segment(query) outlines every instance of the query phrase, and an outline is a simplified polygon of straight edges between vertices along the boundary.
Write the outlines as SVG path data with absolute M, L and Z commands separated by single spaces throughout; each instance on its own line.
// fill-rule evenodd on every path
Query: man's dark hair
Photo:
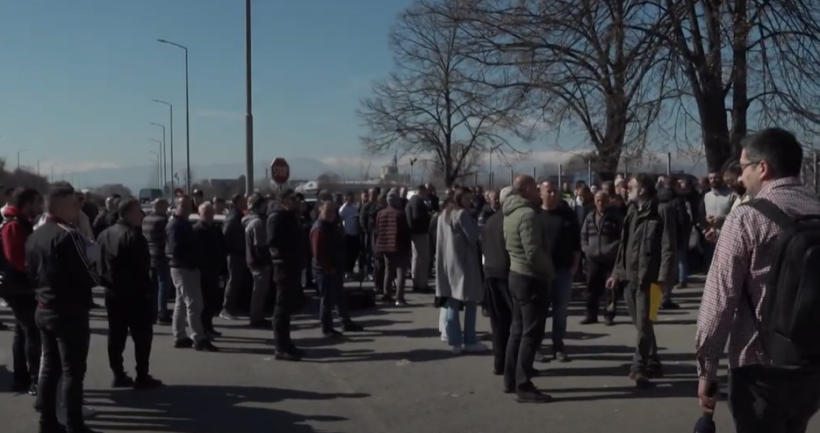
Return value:
M 114 199 L 120 199 L 122 198 L 120 194 L 115 193 L 110 196 Z
M 4 196 L 7 197 L 12 197 L 16 190 L 15 188 L 6 188 L 4 191 Z
M 37 190 L 30 188 L 16 188 L 11 195 L 12 197 L 12 203 L 16 208 L 21 209 L 26 205 L 36 203 L 37 200 L 40 194 Z
M 634 175 L 634 178 L 639 187 L 644 190 L 645 195 L 650 198 L 654 198 L 657 192 L 656 187 L 656 183 L 652 176 L 648 174 L 644 173 Z
M 69 197 L 75 197 L 75 190 L 71 187 L 57 187 L 50 190 L 46 197 L 46 205 L 48 210 L 53 210 L 53 206 Z
M 285 189 L 279 193 L 278 199 L 281 203 L 281 201 L 293 197 L 295 193 L 294 190 L 290 189 Z
M 248 208 L 253 210 L 258 211 L 262 209 L 266 201 L 265 197 L 258 193 L 254 193 L 247 199 Z
M 72 195 L 75 191 L 75 190 L 72 184 L 66 181 L 59 181 L 52 183 L 51 187 L 53 188 L 51 189 L 69 189 L 72 191 Z
M 231 198 L 232 203 L 236 204 L 244 199 L 244 194 L 240 193 L 236 193 L 238 194 L 234 194 Z
M 140 202 L 136 199 L 130 198 L 128 199 L 120 200 L 117 206 L 117 213 L 119 218 L 123 218 L 131 211 L 133 207 L 140 207 Z
M 794 177 L 799 176 L 803 162 L 803 148 L 793 133 L 780 128 L 766 128 L 742 140 L 741 145 L 746 152 L 746 156 L 751 163 L 758 163 L 766 160 L 774 178 Z

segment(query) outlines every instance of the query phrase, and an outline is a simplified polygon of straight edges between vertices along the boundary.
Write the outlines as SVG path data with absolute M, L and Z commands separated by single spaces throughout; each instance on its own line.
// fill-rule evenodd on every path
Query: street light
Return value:
M 29 149 L 19 149 L 21 150 L 17 150 L 17 170 L 21 169 L 20 168 L 20 157 L 21 153 L 25 152 Z
M 189 88 L 188 65 L 188 48 L 179 44 L 163 39 L 157 39 L 158 42 L 174 46 L 183 50 L 185 54 L 185 71 L 186 115 L 186 176 L 187 182 L 186 189 L 189 196 L 191 193 L 191 184 L 190 179 L 191 175 L 190 166 L 190 134 L 189 111 Z
M 174 189 L 174 175 L 173 177 L 174 169 L 174 139 L 173 116 L 173 105 L 169 103 L 162 100 L 154 99 L 153 98 L 153 102 L 159 103 L 168 106 L 170 111 L 170 129 L 169 133 L 170 137 L 170 169 L 171 173 L 170 180 L 170 190 L 173 191 Z M 168 180 L 168 175 L 167 170 L 164 174 L 164 181 Z
M 165 174 L 167 174 L 167 160 L 165 160 L 166 148 L 166 129 L 164 125 L 154 122 L 150 122 L 151 125 L 156 126 L 162 128 L 163 138 L 161 144 L 161 151 L 160 149 L 162 163 L 161 166 L 161 171 L 160 176 L 162 180 L 161 183 L 165 183 Z
M 157 170 L 156 176 L 156 180 L 158 184 L 161 184 L 161 155 L 159 152 L 149 151 L 152 154 L 156 156 L 156 165 L 157 163 L 156 172 Z M 160 144 L 161 146 L 161 141 Z
M 251 0 L 246 0 L 245 5 L 246 11 L 246 26 L 245 30 L 246 48 L 246 177 L 246 193 L 253 191 L 254 183 L 253 164 L 253 154 L 254 150 L 253 131 L 252 98 L 252 35 L 251 26 L 252 22 L 251 5 Z
M 157 143 L 159 151 L 162 152 L 163 147 L 164 149 L 163 142 L 157 139 L 155 139 L 151 138 L 150 140 L 156 143 Z M 162 179 L 164 180 L 160 183 L 163 183 L 165 179 Z

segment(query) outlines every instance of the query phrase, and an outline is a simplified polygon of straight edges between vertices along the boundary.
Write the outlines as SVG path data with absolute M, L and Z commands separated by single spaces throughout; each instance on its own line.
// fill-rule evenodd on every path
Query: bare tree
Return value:
M 665 21 L 669 30 L 657 33 L 674 56 L 677 75 L 670 82 L 681 94 L 675 128 L 680 131 L 683 122 L 691 122 L 699 126 L 709 170 L 719 169 L 729 158 L 738 157 L 741 139 L 757 126 L 777 125 L 795 130 L 799 134 L 814 134 L 818 133 L 820 92 L 820 3 L 813 0 L 657 0 L 652 7 L 666 11 Z M 750 120 L 756 120 L 755 125 L 750 127 Z
M 386 80 L 373 84 L 371 97 L 364 100 L 358 114 L 370 132 L 362 140 L 366 152 L 377 154 L 398 150 L 404 154 L 417 155 L 431 155 L 444 177 L 445 184 L 449 186 L 465 172 L 470 171 L 480 158 L 481 154 L 494 147 L 497 155 L 515 151 L 502 134 L 503 130 L 510 127 L 515 121 L 506 115 L 513 102 L 507 100 L 505 92 L 493 91 L 480 83 L 481 68 L 465 54 L 467 50 L 463 22 L 438 12 L 440 7 L 450 7 L 456 0 L 442 0 L 438 3 L 430 3 L 426 0 L 415 0 L 411 6 L 402 14 L 390 32 L 388 39 L 394 57 L 395 69 Z
M 561 132 L 582 132 L 597 151 L 598 159 L 605 170 L 615 170 L 624 146 L 631 147 L 633 153 L 639 153 L 647 146 L 649 129 L 655 124 L 662 107 L 665 69 L 661 51 L 652 32 L 647 30 L 662 26 L 662 11 L 646 8 L 644 0 L 555 0 L 547 2 L 536 0 L 464 0 L 457 14 L 467 21 L 465 25 L 471 38 L 472 57 L 496 72 L 485 76 L 487 83 L 498 89 L 515 89 L 526 103 L 520 107 L 536 119 L 528 129 L 519 130 L 526 139 L 547 129 L 561 140 Z

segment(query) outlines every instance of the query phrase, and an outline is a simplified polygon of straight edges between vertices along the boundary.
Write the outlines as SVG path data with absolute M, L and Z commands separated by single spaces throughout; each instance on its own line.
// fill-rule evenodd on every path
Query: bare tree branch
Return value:
M 374 155 L 396 150 L 404 154 L 418 155 L 423 154 L 432 155 L 436 165 L 444 174 L 445 183 L 449 186 L 464 173 L 472 169 L 482 154 L 492 148 L 498 154 L 518 152 L 504 136 L 504 132 L 519 122 L 509 114 L 517 102 L 509 98 L 509 93 L 493 89 L 481 84 L 482 66 L 466 55 L 469 40 L 465 36 L 462 21 L 437 12 L 454 2 L 430 3 L 425 0 L 416 0 L 401 16 L 389 34 L 389 45 L 394 55 L 395 69 L 385 81 L 373 83 L 372 96 L 364 100 L 358 113 L 369 131 L 362 139 L 365 151 Z

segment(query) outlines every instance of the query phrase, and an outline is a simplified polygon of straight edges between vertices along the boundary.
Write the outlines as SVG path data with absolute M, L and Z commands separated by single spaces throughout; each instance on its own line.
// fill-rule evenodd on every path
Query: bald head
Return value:
M 532 177 L 533 176 L 520 174 L 520 175 L 515 176 L 512 187 L 514 193 L 519 193 L 529 188 L 533 188 L 537 186 L 536 180 Z

